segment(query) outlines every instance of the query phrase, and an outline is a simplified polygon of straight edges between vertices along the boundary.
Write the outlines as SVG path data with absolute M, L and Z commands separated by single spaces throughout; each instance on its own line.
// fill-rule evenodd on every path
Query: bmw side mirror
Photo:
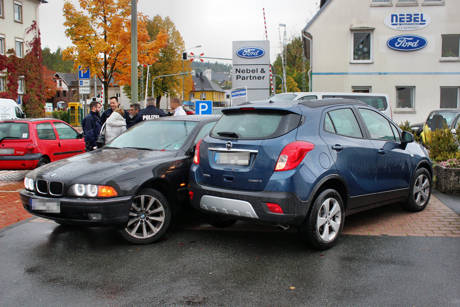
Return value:
M 186 155 L 192 156 L 193 157 L 195 153 L 195 150 L 196 144 L 194 145 L 190 148 L 187 150 Z
M 406 131 L 403 131 L 402 134 L 402 143 L 405 144 L 410 143 L 414 141 L 414 138 L 412 134 Z

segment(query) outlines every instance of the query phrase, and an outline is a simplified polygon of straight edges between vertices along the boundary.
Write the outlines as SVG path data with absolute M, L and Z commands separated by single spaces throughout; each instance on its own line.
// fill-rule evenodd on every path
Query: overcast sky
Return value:
M 138 0 L 138 11 L 152 17 L 158 14 L 164 17 L 169 15 L 184 39 L 187 48 L 202 44 L 202 48 L 194 50 L 200 52 L 204 52 L 205 56 L 231 58 L 232 41 L 243 40 L 265 40 L 264 22 L 262 9 L 265 8 L 269 40 L 271 45 L 271 55 L 272 61 L 280 51 L 280 43 L 278 29 L 280 23 L 286 24 L 288 37 L 299 36 L 303 28 L 318 9 L 319 0 L 196 0 L 192 1 L 182 0 Z M 70 45 L 70 41 L 65 36 L 63 23 L 64 19 L 62 12 L 64 0 L 48 0 L 48 3 L 40 6 L 40 25 L 43 47 L 48 47 L 53 51 L 58 47 L 64 48 Z M 77 4 L 79 0 L 70 0 Z

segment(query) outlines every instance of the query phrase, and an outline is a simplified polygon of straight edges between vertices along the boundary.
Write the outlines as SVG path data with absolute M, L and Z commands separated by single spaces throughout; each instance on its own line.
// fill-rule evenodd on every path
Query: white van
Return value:
M 21 118 L 25 118 L 25 116 L 23 112 L 19 106 L 14 100 L 10 99 L 0 98 L 0 120 L 13 119 Z
M 354 99 L 359 100 L 377 109 L 388 116 L 390 118 L 392 118 L 392 112 L 389 100 L 388 95 L 384 94 L 372 93 L 353 93 L 331 92 L 290 92 L 288 93 L 280 93 L 273 96 L 269 98 L 270 101 L 277 102 L 302 101 L 315 99 L 336 98 L 341 98 Z

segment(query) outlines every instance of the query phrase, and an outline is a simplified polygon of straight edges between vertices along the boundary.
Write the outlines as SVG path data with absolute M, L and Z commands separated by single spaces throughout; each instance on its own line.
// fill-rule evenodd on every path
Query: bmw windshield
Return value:
M 144 150 L 177 150 L 181 148 L 190 135 L 197 122 L 185 121 L 161 120 L 154 120 L 141 122 L 122 134 L 107 145 L 110 148 L 132 148 Z

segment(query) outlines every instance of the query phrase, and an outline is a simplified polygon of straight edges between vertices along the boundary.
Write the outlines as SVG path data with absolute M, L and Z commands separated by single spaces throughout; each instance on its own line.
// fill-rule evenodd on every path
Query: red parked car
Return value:
M 6 120 L 0 121 L 0 170 L 8 170 L 33 169 L 39 166 L 85 152 L 85 143 L 82 134 L 77 131 L 71 126 L 63 121 L 55 119 L 24 119 Z

